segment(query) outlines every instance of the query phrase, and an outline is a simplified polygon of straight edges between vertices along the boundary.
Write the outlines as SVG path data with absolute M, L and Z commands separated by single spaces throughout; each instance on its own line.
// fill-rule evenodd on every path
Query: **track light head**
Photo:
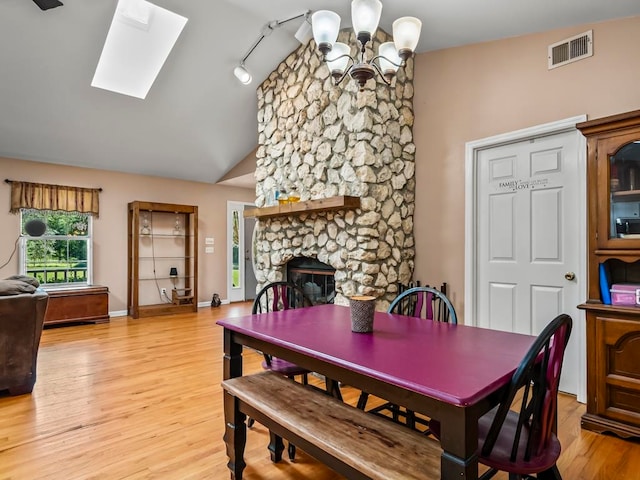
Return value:
M 252 76 L 251 75 L 244 65 L 245 64 L 241 64 L 234 68 L 234 74 L 239 81 L 243 84 L 246 85 L 250 84 L 252 80 Z

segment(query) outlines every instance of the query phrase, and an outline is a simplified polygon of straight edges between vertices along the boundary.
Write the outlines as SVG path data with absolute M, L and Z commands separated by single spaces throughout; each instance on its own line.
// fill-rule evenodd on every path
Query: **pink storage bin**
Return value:
M 620 305 L 633 306 L 640 305 L 640 284 L 613 284 L 611 290 L 612 305 Z

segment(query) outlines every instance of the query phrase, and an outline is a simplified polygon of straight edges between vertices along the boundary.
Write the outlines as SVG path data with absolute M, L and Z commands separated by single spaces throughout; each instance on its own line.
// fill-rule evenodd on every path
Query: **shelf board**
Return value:
M 140 261 L 141 260 L 151 260 L 155 259 L 156 260 L 186 260 L 194 258 L 193 256 L 139 256 Z
M 349 209 L 355 209 L 360 207 L 360 198 L 351 196 L 335 196 L 330 198 L 303 201 L 272 206 L 244 210 L 243 214 L 244 218 L 269 218 L 307 213 L 315 213 L 327 211 L 333 211 Z
M 157 238 L 178 239 L 191 238 L 192 235 L 188 234 L 181 234 L 179 235 L 171 234 L 156 233 L 142 234 L 142 233 L 138 235 L 140 239 L 151 238 Z
M 612 192 L 612 196 L 615 198 L 623 199 L 630 198 L 628 199 L 633 199 L 637 197 L 640 197 L 640 190 L 619 190 L 621 191 L 616 191 Z
M 636 315 L 640 315 L 640 306 L 624 305 L 604 304 L 599 301 L 595 300 L 590 300 L 585 303 L 577 306 L 579 309 L 586 310 L 594 311 L 610 315 L 617 313 L 631 314 Z

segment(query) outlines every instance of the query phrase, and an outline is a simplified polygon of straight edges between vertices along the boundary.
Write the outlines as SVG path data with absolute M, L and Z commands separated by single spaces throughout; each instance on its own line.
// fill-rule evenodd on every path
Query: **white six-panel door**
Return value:
M 477 215 L 476 326 L 536 335 L 558 314 L 567 313 L 576 319 L 578 315 L 577 305 L 582 301 L 578 284 L 584 280 L 576 276 L 581 261 L 579 245 L 581 236 L 579 217 L 581 209 L 578 192 L 577 134 L 573 131 L 532 139 L 479 151 L 477 157 Z M 571 393 L 577 393 L 579 361 L 576 336 L 573 335 L 565 357 L 561 386 L 561 390 Z

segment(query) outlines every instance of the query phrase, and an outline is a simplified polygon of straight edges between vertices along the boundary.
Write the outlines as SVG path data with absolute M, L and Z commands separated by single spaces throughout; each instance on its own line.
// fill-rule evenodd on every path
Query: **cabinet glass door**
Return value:
M 609 238 L 634 239 L 640 239 L 640 139 L 632 141 L 623 145 L 613 154 L 609 154 L 610 182 L 610 213 Z

